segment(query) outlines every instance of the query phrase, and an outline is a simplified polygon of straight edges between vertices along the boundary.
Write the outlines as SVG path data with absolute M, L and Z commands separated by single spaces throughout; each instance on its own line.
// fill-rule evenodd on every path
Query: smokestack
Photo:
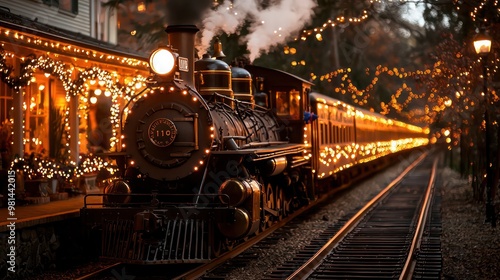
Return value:
M 170 0 L 161 2 L 166 2 L 166 17 L 168 25 L 200 25 L 202 20 L 205 16 L 206 12 L 210 10 L 210 7 L 214 4 L 213 0 Z
M 194 87 L 194 73 L 195 51 L 195 34 L 200 30 L 194 25 L 169 25 L 166 29 L 168 36 L 168 40 L 170 45 L 175 49 L 176 49 L 180 57 L 188 58 L 188 72 L 180 71 L 180 78 L 189 84 Z

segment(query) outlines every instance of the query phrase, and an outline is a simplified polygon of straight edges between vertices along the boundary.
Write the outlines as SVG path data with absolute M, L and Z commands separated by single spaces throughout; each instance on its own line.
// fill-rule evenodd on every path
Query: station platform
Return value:
M 71 218 L 75 218 L 80 216 L 80 209 L 83 208 L 85 195 L 79 195 L 77 196 L 71 197 L 65 200 L 52 201 L 48 203 L 42 204 L 15 206 L 15 210 L 14 215 L 9 215 L 9 210 L 5 207 L 0 209 L 0 233 L 8 231 L 7 225 L 11 224 L 11 222 L 15 222 L 15 226 L 16 230 L 27 227 L 35 226 L 37 225 L 65 220 Z

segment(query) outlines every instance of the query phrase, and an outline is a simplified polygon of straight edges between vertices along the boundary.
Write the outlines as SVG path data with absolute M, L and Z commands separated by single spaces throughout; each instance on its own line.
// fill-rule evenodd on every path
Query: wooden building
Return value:
M 8 167 L 15 158 L 22 158 L 29 155 L 39 158 L 45 158 L 53 162 L 71 162 L 78 164 L 83 156 L 99 152 L 120 150 L 120 119 L 127 111 L 126 106 L 131 97 L 146 88 L 146 79 L 149 74 L 147 62 L 147 54 L 138 54 L 116 44 L 116 17 L 113 11 L 101 6 L 102 0 L 81 1 L 69 0 L 0 0 L 0 149 L 4 169 Z

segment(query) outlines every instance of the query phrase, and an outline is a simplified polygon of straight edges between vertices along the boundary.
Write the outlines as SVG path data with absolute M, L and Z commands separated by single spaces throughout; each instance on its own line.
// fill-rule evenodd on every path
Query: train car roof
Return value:
M 424 128 L 420 126 L 416 125 L 403 121 L 395 119 L 393 119 L 379 113 L 373 112 L 369 110 L 357 107 L 356 108 L 357 114 L 362 114 L 366 117 L 367 116 L 378 119 L 378 122 L 380 122 L 401 127 L 405 127 L 411 130 L 417 131 L 418 130 L 423 130 Z
M 314 100 L 323 99 L 325 103 L 332 104 L 341 104 L 341 105 L 349 107 L 365 115 L 367 115 L 379 118 L 385 119 L 389 119 L 389 118 L 381 114 L 374 112 L 370 111 L 370 110 L 351 105 L 343 101 L 334 98 L 329 96 L 327 96 L 317 92 L 312 92 L 309 94 L 311 99 L 312 97 Z
M 314 85 L 313 83 L 297 76 L 281 70 L 270 68 L 254 65 L 245 65 L 245 67 L 244 68 L 248 70 L 251 74 L 256 75 L 269 76 L 273 75 L 276 80 L 284 83 L 295 82 L 299 81 L 310 85 Z
M 327 96 L 317 92 L 312 92 L 309 94 L 309 98 L 314 100 L 317 101 L 321 99 L 323 100 L 323 103 L 327 103 L 332 105 L 334 104 L 341 105 L 352 108 L 353 109 L 357 109 L 357 108 L 342 101 L 329 96 Z
M 356 110 L 366 115 L 370 115 L 376 117 L 385 119 L 389 119 L 388 117 L 379 113 L 373 112 L 367 109 L 356 107 L 355 108 Z

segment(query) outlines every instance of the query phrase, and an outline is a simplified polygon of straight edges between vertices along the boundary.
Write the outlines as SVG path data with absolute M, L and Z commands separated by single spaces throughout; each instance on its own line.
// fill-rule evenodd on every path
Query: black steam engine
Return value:
M 149 91 L 136 100 L 126 119 L 123 129 L 123 152 L 114 155 L 123 166 L 123 174 L 107 186 L 100 202 L 92 205 L 89 197 L 81 213 L 85 225 L 101 242 L 102 256 L 128 262 L 155 263 L 205 262 L 241 242 L 247 237 L 256 234 L 303 205 L 315 200 L 327 189 L 355 177 L 370 164 L 375 165 L 377 159 L 425 144 L 426 135 L 421 128 L 401 124 L 354 108 L 325 96 L 311 93 L 311 83 L 288 73 L 256 66 L 231 67 L 222 60 L 206 57 L 195 62 L 194 50 L 195 26 L 168 26 L 167 31 L 171 46 L 155 50 L 151 56 L 150 63 L 153 75 Z M 375 123 L 381 127 L 378 134 Z

